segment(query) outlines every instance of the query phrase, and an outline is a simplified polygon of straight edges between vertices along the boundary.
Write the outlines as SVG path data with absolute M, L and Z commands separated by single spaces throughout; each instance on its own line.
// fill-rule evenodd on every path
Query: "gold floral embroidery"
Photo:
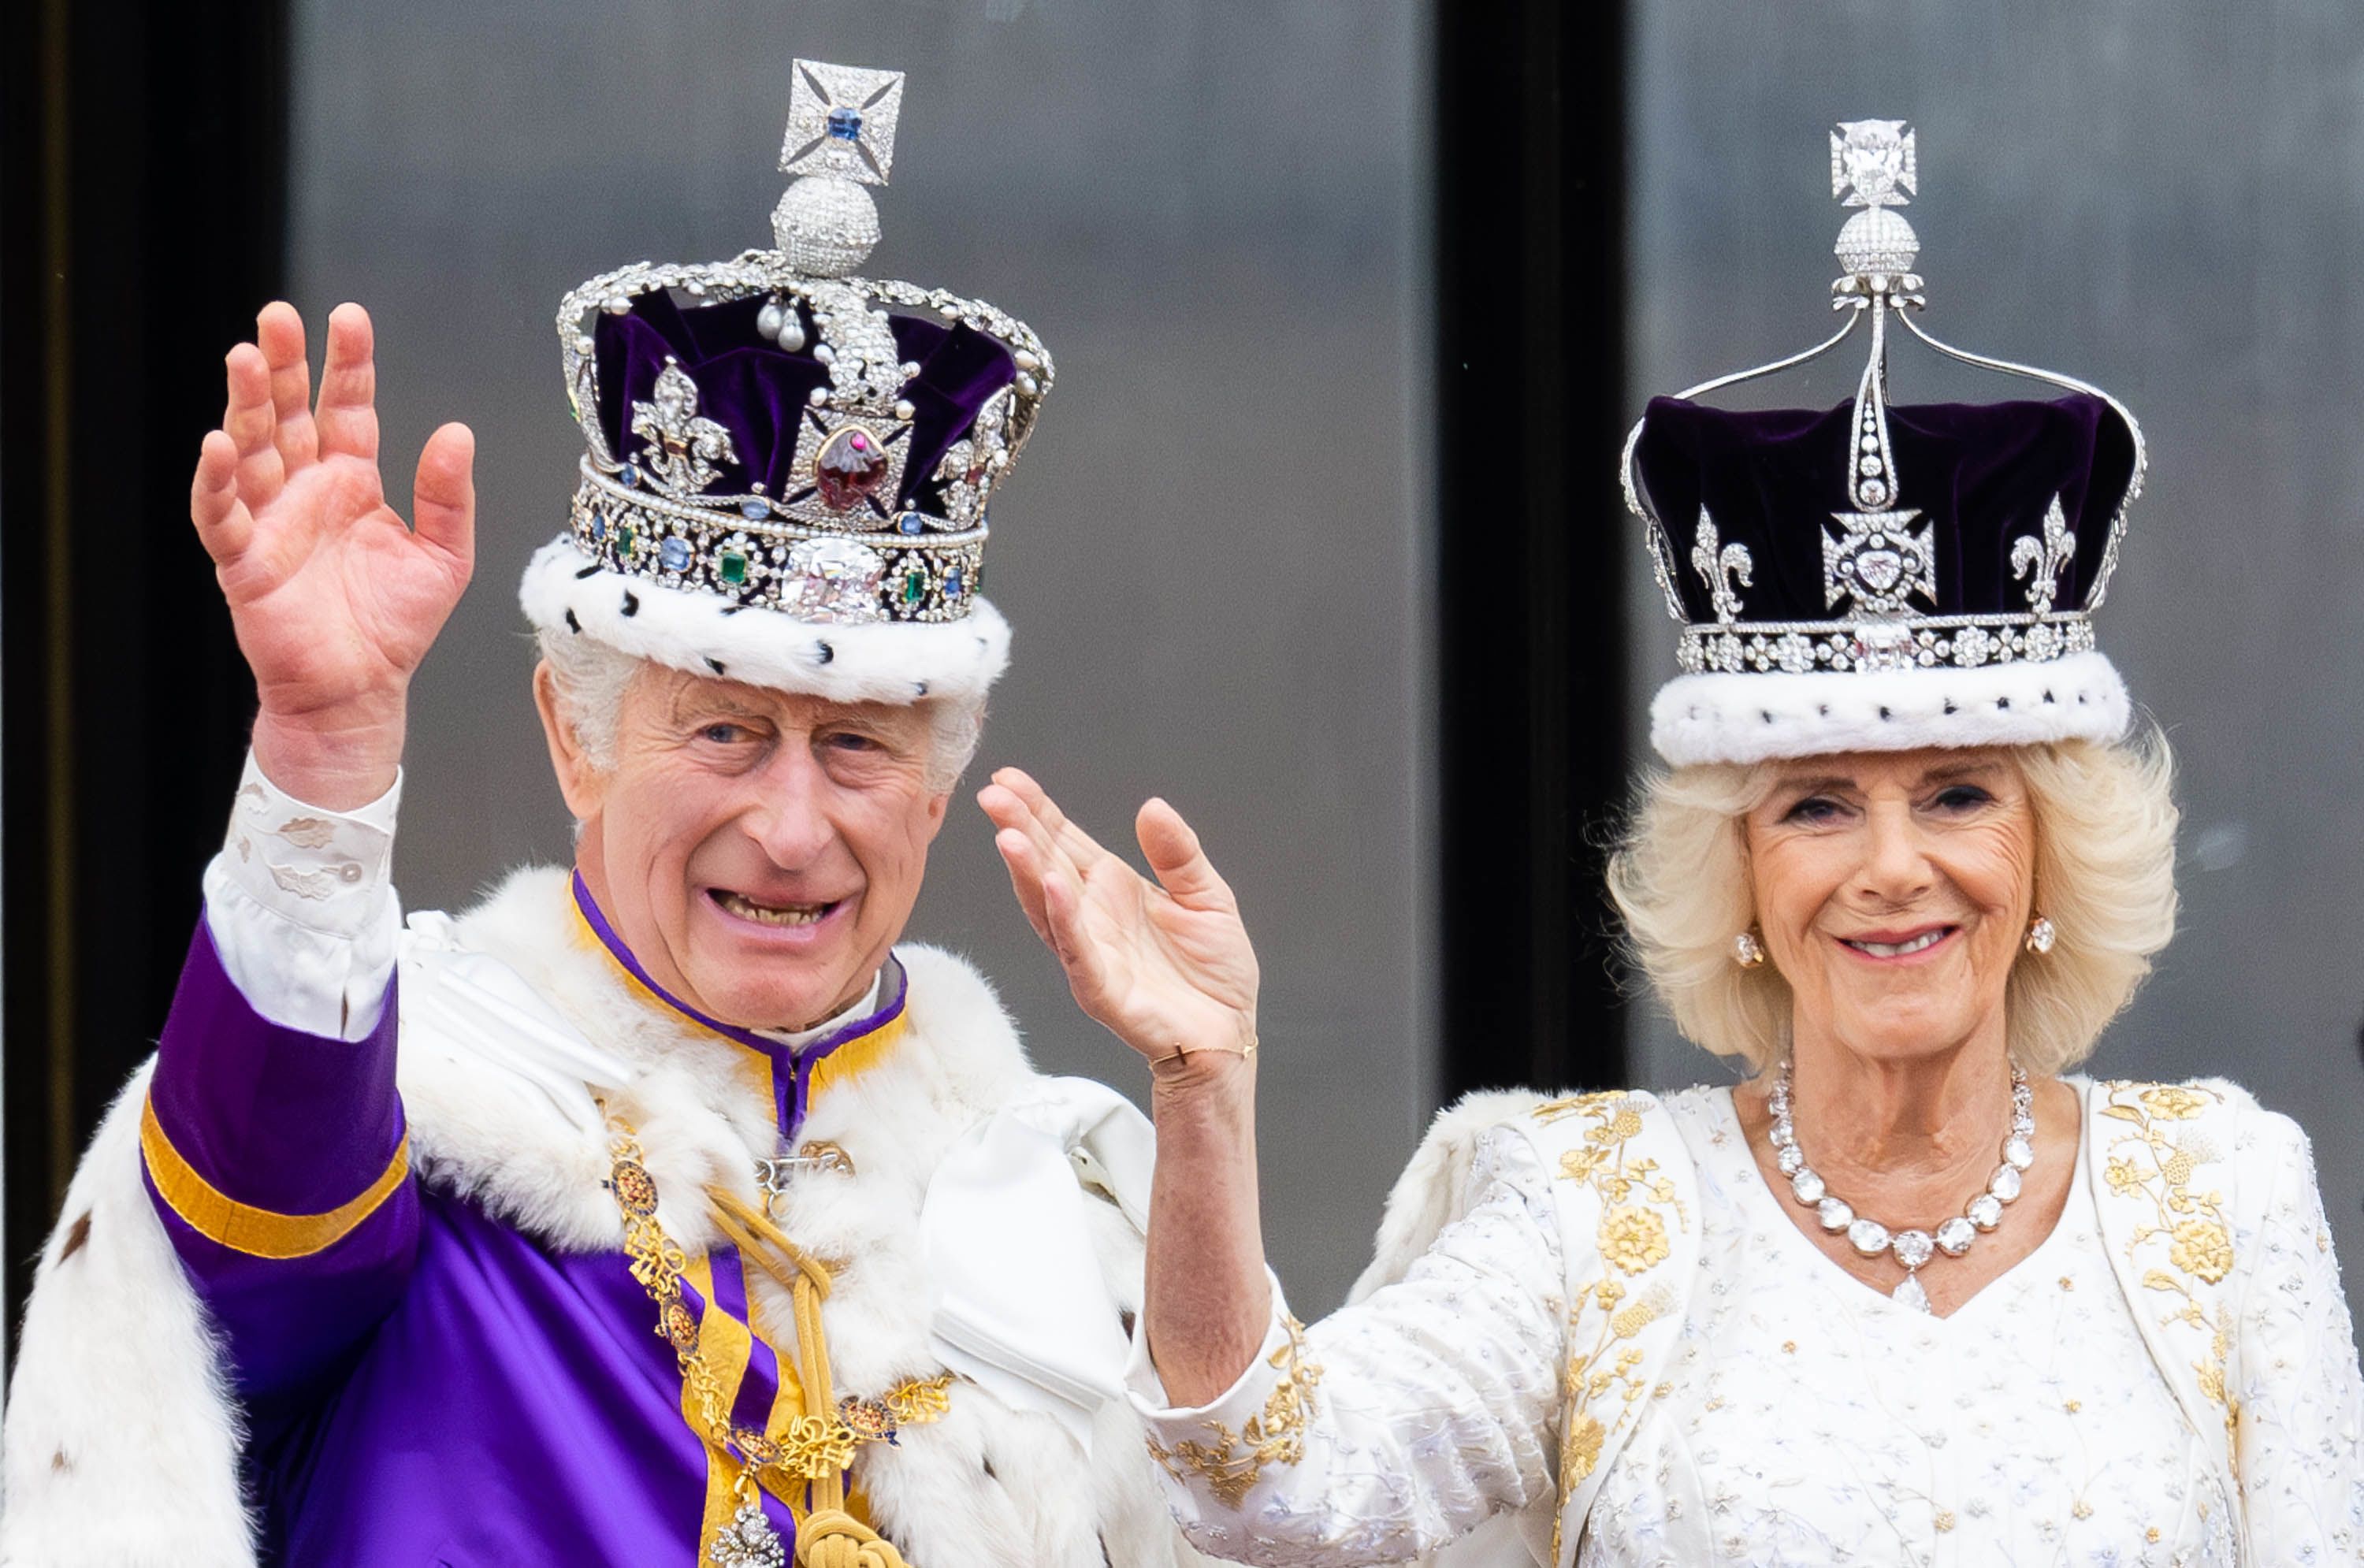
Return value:
M 1669 1245 L 1665 1225 L 1657 1213 L 1636 1205 L 1622 1205 L 1605 1210 L 1599 1229 L 1599 1245 L 1605 1260 L 1628 1275 L 1645 1272 L 1669 1256 Z
M 2169 1260 L 2172 1265 L 2212 1284 L 2220 1282 L 2231 1270 L 2234 1262 L 2230 1239 L 2224 1226 L 2212 1219 L 2186 1219 L 2174 1225 Z
M 2214 1096 L 2202 1095 L 2186 1087 L 2171 1085 L 2158 1085 L 2143 1090 L 2137 1097 L 2158 1118 L 2175 1120 L 2191 1119 L 2202 1114 Z
M 1561 1451 L 1561 1472 L 1564 1484 L 1589 1476 L 1598 1462 L 1606 1434 L 1600 1422 L 1590 1415 L 1578 1413 L 1568 1422 Z
M 1674 1295 L 1661 1284 L 1634 1296 L 1621 1275 L 1638 1283 L 1672 1255 L 1669 1217 L 1676 1229 L 1689 1227 L 1675 1184 L 1652 1159 L 1630 1154 L 1627 1146 L 1645 1129 L 1642 1107 L 1622 1090 L 1571 1096 L 1541 1106 L 1532 1114 L 1545 1126 L 1576 1117 L 1591 1120 L 1579 1146 L 1562 1154 L 1560 1178 L 1589 1184 L 1603 1206 L 1596 1232 L 1604 1277 L 1575 1292 L 1569 1313 L 1570 1358 L 1566 1370 L 1558 1501 L 1563 1517 L 1570 1492 L 1595 1472 L 1609 1439 L 1651 1391 L 1643 1373 L 1644 1351 L 1634 1341 L 1648 1325 L 1673 1310 Z M 1620 1403 L 1605 1423 L 1594 1406 L 1613 1394 Z M 1560 1524 L 1556 1518 L 1554 1551 L 1558 1555 Z
M 1226 1507 L 1236 1509 L 1260 1479 L 1266 1463 L 1294 1465 L 1304 1459 L 1304 1428 L 1317 1408 L 1313 1390 L 1323 1373 L 1320 1365 L 1303 1361 L 1303 1327 L 1294 1318 L 1283 1318 L 1289 1340 L 1270 1357 L 1268 1364 L 1282 1373 L 1260 1414 L 1250 1418 L 1238 1434 L 1221 1422 L 1206 1422 L 1214 1438 L 1210 1443 L 1186 1439 L 1169 1450 L 1153 1436 L 1147 1442 L 1150 1454 L 1175 1479 L 1187 1485 L 1194 1473 Z
M 2095 1086 L 2109 1096 L 2099 1114 L 2130 1125 L 2111 1142 L 2104 1175 L 2113 1195 L 2153 1205 L 2156 1222 L 2136 1224 L 2126 1241 L 2129 1262 L 2141 1266 L 2140 1250 L 2164 1238 L 2168 1268 L 2145 1267 L 2139 1277 L 2143 1289 L 2180 1297 L 2181 1306 L 2160 1319 L 2161 1327 L 2179 1324 L 2207 1337 L 2205 1353 L 2192 1363 L 2202 1396 L 2223 1409 L 2229 1451 L 2237 1465 L 2239 1404 L 2227 1388 L 2226 1365 L 2230 1345 L 2230 1310 L 2219 1302 L 2213 1320 L 2191 1282 L 2212 1287 L 2228 1276 L 2236 1263 L 2222 1191 L 2194 1188 L 2193 1178 L 2219 1154 L 2198 1129 L 2173 1126 L 2196 1119 L 2223 1099 L 2215 1091 L 2194 1087 L 2113 1082 Z

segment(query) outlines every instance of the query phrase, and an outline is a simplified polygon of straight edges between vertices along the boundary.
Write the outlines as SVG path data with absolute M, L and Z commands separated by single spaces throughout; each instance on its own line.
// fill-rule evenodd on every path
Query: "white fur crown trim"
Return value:
M 695 674 L 717 676 L 842 702 L 911 703 L 922 697 L 980 700 L 1009 662 L 1010 628 L 994 606 L 980 596 L 964 619 L 937 623 L 812 624 L 763 607 L 738 609 L 710 595 L 685 591 L 602 569 L 595 570 L 563 534 L 536 551 L 519 584 L 520 606 L 536 628 L 590 635 L 626 652 Z
M 2106 656 L 2085 651 L 2049 662 L 2001 663 L 1970 670 L 1946 668 L 1891 671 L 1753 673 L 1709 673 L 1679 676 L 1662 686 L 1651 706 L 1651 744 L 1668 763 L 1678 767 L 1715 762 L 1751 763 L 1772 759 L 1851 752 L 2041 743 L 2073 739 L 2112 740 L 2126 733 L 2132 709 L 2123 681 Z

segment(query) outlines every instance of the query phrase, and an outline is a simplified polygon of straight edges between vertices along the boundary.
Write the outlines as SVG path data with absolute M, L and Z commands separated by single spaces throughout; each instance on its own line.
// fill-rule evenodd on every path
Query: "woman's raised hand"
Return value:
M 996 842 L 1030 923 L 1060 961 L 1081 1008 L 1154 1064 L 1185 1062 L 1192 1055 L 1240 1057 L 1254 1041 L 1259 969 L 1231 890 L 1206 858 L 1193 831 L 1170 805 L 1154 798 L 1141 808 L 1135 825 L 1140 846 L 1156 881 L 1149 881 L 1066 818 L 1037 782 L 1019 769 L 1005 767 L 979 795 L 979 803 L 998 828 Z
M 303 322 L 292 306 L 276 301 L 260 312 L 255 342 L 238 344 L 226 358 L 228 400 L 221 428 L 205 436 L 192 486 L 191 516 L 229 606 L 240 647 L 256 679 L 260 706 L 254 741 L 258 763 L 281 789 L 321 807 L 348 808 L 373 800 L 392 784 L 401 753 L 408 683 L 467 584 L 474 562 L 473 436 L 464 425 L 445 424 L 429 439 L 418 462 L 414 495 L 415 532 L 387 504 L 379 471 L 372 326 L 364 309 L 348 303 L 330 314 L 318 406 L 312 403 Z

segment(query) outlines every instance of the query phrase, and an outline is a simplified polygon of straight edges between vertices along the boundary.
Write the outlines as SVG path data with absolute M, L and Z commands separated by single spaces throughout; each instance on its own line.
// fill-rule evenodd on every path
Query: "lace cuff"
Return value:
M 392 973 L 400 916 L 389 873 L 401 778 L 382 797 L 351 813 L 312 807 L 280 790 L 266 778 L 250 752 L 234 804 L 224 848 L 205 873 L 206 919 L 224 969 L 254 1011 L 272 1023 L 309 1035 L 351 1041 L 366 1038 L 375 1026 Z

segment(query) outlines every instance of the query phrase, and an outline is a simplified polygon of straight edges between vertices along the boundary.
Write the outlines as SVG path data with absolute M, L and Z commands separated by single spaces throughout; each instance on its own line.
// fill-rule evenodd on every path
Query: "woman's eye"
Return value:
M 720 745 L 730 745 L 745 739 L 746 732 L 742 726 L 730 723 L 716 723 L 705 727 L 700 732 L 701 738 L 711 743 Z
M 1785 815 L 1784 821 L 1809 824 L 1823 823 L 1834 819 L 1842 810 L 1838 803 L 1827 797 L 1820 796 L 1809 796 L 1794 805 Z
M 825 743 L 833 749 L 859 752 L 879 750 L 879 741 L 869 736 L 848 732 L 835 732 L 827 737 Z
M 1974 809 L 1991 801 L 1992 797 L 1987 791 L 1973 785 L 1955 785 L 1942 791 L 1936 798 L 1936 804 L 1941 810 L 1957 811 Z

